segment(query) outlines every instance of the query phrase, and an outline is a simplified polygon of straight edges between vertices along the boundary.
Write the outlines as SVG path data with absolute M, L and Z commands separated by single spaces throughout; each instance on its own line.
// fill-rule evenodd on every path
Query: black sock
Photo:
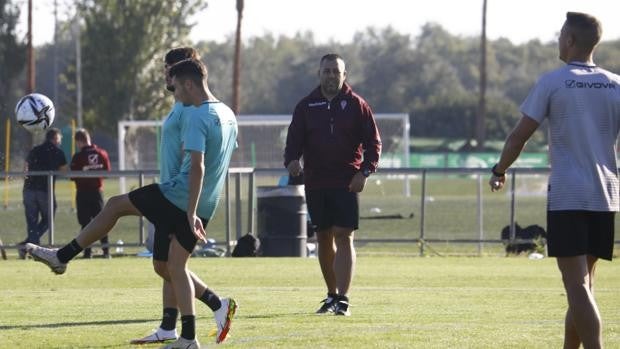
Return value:
M 217 311 L 221 307 L 221 303 L 220 299 L 211 289 L 207 288 L 203 294 L 199 297 L 197 298 L 199 299 L 204 303 L 213 311 Z
M 67 263 L 79 254 L 83 249 L 84 248 L 80 247 L 75 238 L 70 243 L 59 249 L 57 253 L 57 257 L 61 263 Z
M 185 338 L 186 339 L 191 340 L 195 339 L 195 316 L 193 315 L 182 315 L 181 318 L 182 328 L 181 337 Z
M 163 311 L 162 321 L 160 327 L 164 330 L 170 331 L 175 329 L 178 315 L 178 309 L 174 308 L 164 308 Z
M 337 294 L 333 293 L 327 293 L 327 297 L 329 298 L 333 298 L 331 299 L 337 301 L 339 297 Z
M 349 302 L 349 300 L 347 296 L 345 295 L 338 295 L 337 298 L 338 301 L 343 301 L 347 303 Z

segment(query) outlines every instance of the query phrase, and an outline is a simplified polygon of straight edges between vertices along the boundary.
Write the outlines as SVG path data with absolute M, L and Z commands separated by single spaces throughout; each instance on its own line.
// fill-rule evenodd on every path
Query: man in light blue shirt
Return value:
M 212 95 L 205 82 L 207 71 L 203 64 L 197 60 L 185 60 L 171 67 L 170 72 L 175 89 L 175 97 L 184 104 L 197 107 L 189 110 L 186 127 L 183 133 L 183 140 L 185 153 L 179 174 L 158 186 L 164 197 L 176 207 L 186 212 L 187 226 L 193 234 L 189 236 L 187 229 L 180 229 L 171 242 L 167 264 L 179 308 L 181 312 L 182 326 L 181 336 L 170 348 L 175 348 L 175 344 L 190 345 L 197 344 L 195 333 L 194 289 L 187 269 L 187 260 L 190 256 L 197 239 L 206 239 L 205 223 L 213 216 L 228 169 L 232 152 L 236 145 L 237 125 L 234 113 Z M 223 330 L 216 339 L 218 343 L 225 339 L 228 330 Z M 193 239 L 193 244 L 186 244 Z
M 169 180 L 161 184 L 153 184 L 135 190 L 127 194 L 110 198 L 101 212 L 75 239 L 60 249 L 50 249 L 31 244 L 25 246 L 34 259 L 47 265 L 55 274 L 63 274 L 68 264 L 81 250 L 109 232 L 120 217 L 129 215 L 144 216 L 156 226 L 156 239 L 163 234 L 171 237 L 166 265 L 181 314 L 182 328 L 181 337 L 164 348 L 199 348 L 195 327 L 194 291 L 192 273 L 185 267 L 198 239 L 206 239 L 205 227 L 215 208 L 228 168 L 232 151 L 236 145 L 237 125 L 233 112 L 211 94 L 206 83 L 206 68 L 198 59 L 181 61 L 169 69 L 173 80 L 176 98 L 185 104 L 195 106 L 187 118 L 183 141 L 186 148 L 180 172 Z M 215 314 L 218 330 L 216 342 L 220 343 L 225 339 L 230 327 L 230 321 L 236 309 L 236 304 L 232 300 Z M 164 192 L 174 201 L 168 200 Z
M 153 266 L 158 275 L 162 277 L 163 283 L 162 292 L 163 304 L 162 319 L 159 327 L 152 333 L 142 338 L 131 340 L 129 344 L 146 344 L 178 339 L 176 324 L 178 316 L 177 302 L 167 269 L 168 252 L 170 243 L 170 233 L 156 233 L 153 237 Z M 179 174 L 183 158 L 183 135 L 188 118 L 189 110 L 196 109 L 192 106 L 184 106 L 180 101 L 175 101 L 173 108 L 163 122 L 160 149 L 160 182 L 166 182 Z M 223 321 L 217 318 L 227 317 L 227 313 L 233 308 L 229 305 L 235 301 L 227 298 L 222 299 L 211 289 L 194 273 L 189 273 L 194 285 L 196 298 L 206 304 L 214 313 L 219 335 L 224 328 L 219 324 Z M 189 47 L 181 47 L 170 50 L 165 57 L 165 69 L 166 87 L 168 91 L 174 92 L 174 87 L 168 72 L 169 68 L 180 61 L 186 59 L 200 59 L 196 49 Z

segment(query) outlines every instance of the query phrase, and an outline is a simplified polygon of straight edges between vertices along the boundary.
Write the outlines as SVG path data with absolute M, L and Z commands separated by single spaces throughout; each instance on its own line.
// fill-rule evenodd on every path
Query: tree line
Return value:
M 436 137 L 469 139 L 473 138 L 478 102 L 480 47 L 480 37 L 465 37 L 451 34 L 436 23 L 426 23 L 417 37 L 400 33 L 391 28 L 368 28 L 358 31 L 350 43 L 317 43 L 311 32 L 300 32 L 293 36 L 274 36 L 269 34 L 244 40 L 241 56 L 241 72 L 240 109 L 242 114 L 289 114 L 299 100 L 319 84 L 317 75 L 320 56 L 330 52 L 340 53 L 347 62 L 348 80 L 357 92 L 366 98 L 375 112 L 407 112 L 411 118 L 411 136 L 416 137 Z M 122 2 L 111 0 L 89 0 L 80 5 L 81 22 L 77 26 L 72 21 L 64 23 L 55 49 L 51 43 L 37 48 L 37 91 L 52 97 L 53 80 L 58 79 L 56 102 L 60 120 L 75 118 L 75 61 L 76 34 L 81 38 L 84 126 L 96 132 L 115 136 L 117 120 L 160 119 L 167 114 L 173 99 L 162 87 L 163 57 L 168 48 L 191 44 L 188 35 L 192 25 L 185 20 L 206 4 L 201 0 L 174 2 L 159 0 L 137 0 Z M 487 42 L 487 95 L 486 132 L 488 139 L 504 139 L 520 115 L 518 107 L 540 74 L 560 66 L 556 43 L 533 40 L 518 46 L 505 38 Z M 0 0 L 0 67 L 0 116 L 9 116 L 25 85 L 25 42 L 14 33 L 19 10 L 12 0 Z M 232 34 L 223 42 L 205 41 L 194 43 L 209 69 L 209 84 L 215 95 L 230 105 L 232 98 L 234 39 Z M 620 40 L 602 42 L 595 56 L 596 63 L 612 71 L 620 72 Z M 53 76 L 54 51 L 58 63 L 58 76 Z M 534 142 L 543 142 L 543 133 L 539 132 Z

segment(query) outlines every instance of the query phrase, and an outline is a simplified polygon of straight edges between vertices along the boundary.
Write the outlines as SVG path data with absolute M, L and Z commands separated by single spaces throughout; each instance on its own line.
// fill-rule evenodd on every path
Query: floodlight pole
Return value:
M 32 18 L 32 0 L 28 0 L 28 20 L 27 27 L 28 25 L 27 34 L 27 70 L 26 93 L 29 94 L 35 92 L 35 68 L 34 55 L 33 42 L 32 35 L 33 37 Z M 28 150 L 32 148 L 34 141 L 34 136 L 31 132 L 26 138 L 25 150 Z
M 32 0 L 28 0 L 28 17 L 27 43 L 27 80 L 26 93 L 29 94 L 34 92 L 35 86 L 35 72 L 34 55 L 32 35 Z
M 487 54 L 486 24 L 487 4 L 487 0 L 483 0 L 482 27 L 481 38 L 480 69 L 479 94 L 480 92 L 479 98 L 478 111 L 476 119 L 476 124 L 475 137 L 477 142 L 476 147 L 483 150 L 486 136 L 485 122 L 486 116 L 486 94 L 487 72 L 487 62 L 486 58 Z
M 241 39 L 241 27 L 242 17 L 244 5 L 244 0 L 236 0 L 237 18 L 237 24 L 235 46 L 234 66 L 233 79 L 233 110 L 235 113 L 235 115 L 239 115 L 240 111 L 240 61 Z
M 58 4 L 57 0 L 54 0 L 54 25 L 53 48 L 53 99 L 55 106 L 55 111 L 56 115 L 60 115 L 59 111 L 58 94 L 58 32 L 59 32 L 58 28 L 59 24 L 58 19 Z
M 237 118 L 240 114 L 240 80 L 241 40 L 241 25 L 243 13 L 244 5 L 244 0 L 236 0 L 237 18 L 237 24 L 235 44 L 234 66 L 233 77 L 233 89 L 232 93 L 233 97 L 233 110 Z M 238 135 L 237 143 L 238 141 L 242 145 L 241 135 Z M 241 159 L 243 159 L 243 155 L 241 155 Z
M 81 71 L 82 67 L 81 48 L 81 30 L 80 25 L 81 19 L 79 5 L 76 9 L 76 17 L 74 25 L 76 44 L 76 108 L 77 108 L 76 112 L 77 124 L 78 128 L 83 128 L 83 120 L 82 89 L 82 78 Z

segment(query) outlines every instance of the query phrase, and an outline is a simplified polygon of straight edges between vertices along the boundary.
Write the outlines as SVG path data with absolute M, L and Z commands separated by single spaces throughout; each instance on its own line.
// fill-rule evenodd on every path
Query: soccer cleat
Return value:
M 178 338 L 177 329 L 169 330 L 165 330 L 160 327 L 151 334 L 144 337 L 140 339 L 135 339 L 130 341 L 130 344 L 141 344 L 162 343 L 168 341 L 175 340 Z
M 63 274 L 66 270 L 67 264 L 63 263 L 58 260 L 57 253 L 58 249 L 45 248 L 28 242 L 25 246 L 28 253 L 32 256 L 35 261 L 41 262 L 47 265 L 54 273 L 59 274 Z
M 318 314 L 334 313 L 336 304 L 336 299 L 330 296 L 327 297 L 327 298 L 321 301 L 324 304 L 315 312 Z
M 230 298 L 222 298 L 221 301 L 221 307 L 214 312 L 214 316 L 217 327 L 216 343 L 221 343 L 226 340 L 228 333 L 230 329 L 231 321 L 237 309 L 237 305 L 234 299 Z
M 334 311 L 335 315 L 346 316 L 350 316 L 351 314 L 348 308 L 349 308 L 349 304 L 348 299 L 341 299 L 336 303 Z
M 200 344 L 197 339 L 190 340 L 182 337 L 180 337 L 174 342 L 169 344 L 162 347 L 160 348 L 163 349 L 200 349 Z

